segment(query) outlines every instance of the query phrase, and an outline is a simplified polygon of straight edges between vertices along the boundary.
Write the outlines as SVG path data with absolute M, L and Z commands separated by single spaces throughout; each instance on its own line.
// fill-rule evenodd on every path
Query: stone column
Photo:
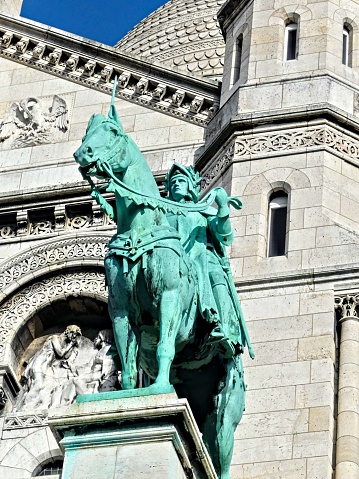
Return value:
M 357 315 L 357 308 L 359 308 L 359 294 L 357 295 L 348 295 L 335 298 L 335 305 L 336 309 L 339 314 L 340 334 L 338 400 L 337 434 L 336 457 L 336 479 L 359 479 L 359 319 Z

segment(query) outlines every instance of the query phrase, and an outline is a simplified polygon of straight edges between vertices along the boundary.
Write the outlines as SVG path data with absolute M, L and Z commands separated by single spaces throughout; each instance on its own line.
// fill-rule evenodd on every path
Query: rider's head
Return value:
M 166 180 L 164 184 L 169 198 L 175 201 L 188 200 L 197 202 L 200 192 L 200 185 L 201 177 L 194 171 L 193 167 L 186 168 L 186 167 L 176 163 L 175 162 L 166 176 Z

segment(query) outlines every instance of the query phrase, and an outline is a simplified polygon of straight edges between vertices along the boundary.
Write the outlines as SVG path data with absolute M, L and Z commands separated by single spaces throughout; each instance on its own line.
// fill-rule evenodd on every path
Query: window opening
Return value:
M 44 466 L 39 473 L 32 477 L 54 476 L 61 476 L 63 468 L 63 462 L 62 460 L 58 460 L 56 461 L 51 463 Z
M 285 28 L 285 37 L 284 60 L 286 61 L 293 60 L 297 58 L 297 42 L 298 24 L 296 23 L 289 23 Z
M 240 78 L 241 66 L 242 57 L 243 43 L 243 35 L 240 35 L 237 39 L 235 49 L 235 55 L 233 73 L 233 78 L 232 85 L 236 83 L 239 79 Z
M 268 257 L 279 256 L 285 255 L 287 223 L 288 195 L 282 190 L 271 195 L 269 205 L 269 220 L 268 243 Z
M 350 39 L 350 31 L 348 27 L 344 25 L 343 30 L 343 35 L 342 54 L 342 62 L 344 65 L 349 66 L 349 59 Z

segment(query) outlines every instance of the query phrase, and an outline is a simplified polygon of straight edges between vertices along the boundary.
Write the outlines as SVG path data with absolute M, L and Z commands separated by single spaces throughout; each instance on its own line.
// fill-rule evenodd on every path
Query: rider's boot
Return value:
M 212 344 L 216 344 L 220 350 L 224 358 L 230 358 L 234 356 L 236 352 L 233 344 L 230 340 L 226 335 L 224 331 L 220 325 L 217 325 L 211 332 L 209 336 L 208 341 Z

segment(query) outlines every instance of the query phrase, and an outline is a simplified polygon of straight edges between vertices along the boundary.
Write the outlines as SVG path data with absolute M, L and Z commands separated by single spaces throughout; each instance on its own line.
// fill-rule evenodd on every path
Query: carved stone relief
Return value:
M 64 140 L 68 127 L 69 106 L 67 101 L 62 97 L 55 95 L 52 97 L 45 97 L 40 99 L 33 97 L 27 98 L 18 102 L 11 103 L 4 118 L 0 122 L 0 149 L 18 148 L 38 145 L 46 143 L 58 142 Z
M 105 284 L 104 275 L 100 273 L 91 271 L 73 273 L 63 274 L 45 279 L 25 288 L 2 305 L 0 309 L 0 361 L 4 360 L 6 349 L 6 344 L 10 344 L 19 327 L 35 314 L 40 309 L 57 299 L 80 293 L 85 296 L 88 295 L 98 297 L 106 302 L 107 295 L 105 288 Z M 74 249 L 70 247 L 67 251 L 62 250 L 62 255 L 75 253 Z M 33 265 L 34 267 L 39 260 L 39 256 Z M 1 280 L 5 279 L 2 274 L 0 276 Z M 64 263 L 66 258 L 62 256 Z
M 81 329 L 77 326 L 70 324 L 62 334 L 55 334 L 47 337 L 41 348 L 30 358 L 21 378 L 23 389 L 19 396 L 15 407 L 15 411 L 43 409 L 68 405 L 73 402 L 78 394 L 94 393 L 119 389 L 118 374 L 111 355 L 107 355 L 113 340 L 112 330 L 103 330 L 99 332 L 92 344 L 89 339 L 82 336 Z

